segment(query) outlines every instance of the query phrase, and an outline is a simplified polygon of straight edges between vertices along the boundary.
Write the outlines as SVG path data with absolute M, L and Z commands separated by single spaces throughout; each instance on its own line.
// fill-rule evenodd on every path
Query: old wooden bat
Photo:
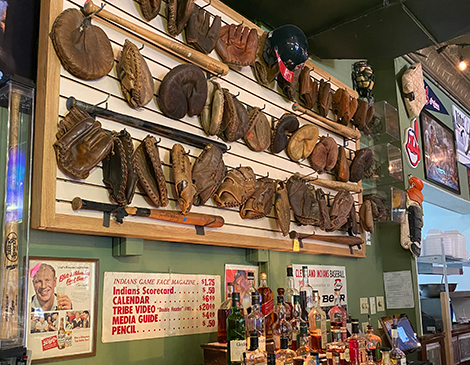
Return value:
M 291 239 L 309 239 L 321 241 L 334 243 L 347 245 L 351 246 L 360 245 L 364 243 L 361 237 L 357 236 L 348 236 L 328 235 L 306 234 L 299 233 L 295 231 L 290 231 L 289 235 Z
M 223 217 L 215 215 L 196 213 L 189 213 L 184 215 L 179 211 L 162 210 L 154 209 L 131 207 L 126 207 L 117 205 L 98 202 L 86 200 L 76 196 L 72 201 L 72 206 L 73 210 L 82 210 L 80 209 L 99 211 L 115 214 L 117 222 L 122 223 L 123 218 L 128 215 L 153 218 L 159 220 L 190 225 L 206 227 L 221 227 L 224 225 L 224 221 Z
M 341 124 L 333 121 L 318 114 L 311 110 L 307 109 L 303 107 L 297 103 L 292 104 L 292 109 L 308 115 L 316 119 L 314 121 L 308 120 L 321 127 L 331 131 L 340 135 L 347 138 L 356 139 L 361 139 L 361 133 L 359 130 L 348 127 Z
M 227 65 L 188 46 L 171 39 L 133 23 L 110 12 L 101 8 L 93 3 L 91 0 L 87 0 L 83 8 L 83 13 L 86 15 L 90 15 L 100 10 L 96 15 L 99 17 L 119 25 L 129 32 L 136 34 L 146 39 L 153 46 L 163 49 L 192 63 L 214 74 L 227 75 L 229 68 Z
M 347 183 L 338 181 L 318 178 L 311 176 L 307 176 L 299 174 L 302 180 L 306 181 L 314 185 L 315 185 L 327 188 L 338 191 L 338 190 L 343 189 L 355 193 L 359 193 L 363 191 L 361 185 L 351 183 Z

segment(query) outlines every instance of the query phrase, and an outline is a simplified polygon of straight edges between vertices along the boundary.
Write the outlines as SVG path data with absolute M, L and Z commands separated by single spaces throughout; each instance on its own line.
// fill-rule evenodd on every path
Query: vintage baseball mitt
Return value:
M 357 213 L 354 201 L 348 217 L 347 223 L 348 231 L 350 231 L 354 234 L 356 235 L 359 234 L 359 227 Z
M 258 45 L 258 36 L 256 30 L 242 25 L 230 24 L 232 25 L 226 25 L 221 28 L 220 35 L 215 47 L 216 51 L 224 63 L 240 66 L 244 66 L 253 65 L 255 61 L 255 58 Z
M 352 195 L 347 191 L 341 188 L 335 196 L 333 203 L 330 210 L 330 219 L 331 225 L 328 231 L 334 231 L 340 228 L 347 223 L 350 212 L 353 206 L 354 200 Z
M 276 79 L 279 87 L 282 91 L 285 96 L 291 101 L 295 101 L 296 91 L 297 93 L 298 87 L 299 79 L 301 71 L 300 69 L 295 69 L 294 74 L 292 82 L 287 82 L 289 81 L 285 80 L 281 73 L 278 74 Z
M 263 177 L 256 181 L 255 191 L 251 197 L 241 206 L 240 211 L 240 215 L 242 219 L 259 219 L 267 216 L 271 212 L 273 204 L 273 199 L 275 188 L 275 180 L 271 179 L 267 177 Z
M 317 189 L 315 193 L 316 193 L 316 197 L 319 205 L 320 215 L 319 225 L 322 230 L 329 230 L 331 227 L 330 214 L 329 210 L 325 196 L 326 196 L 322 189 Z
M 247 166 L 242 166 L 235 169 L 229 170 L 220 186 L 218 188 L 216 194 L 212 197 L 218 206 L 231 207 L 238 207 L 245 203 L 253 194 L 255 190 L 256 180 L 255 175 L 251 167 Z
M 319 131 L 317 127 L 311 124 L 306 124 L 300 128 L 290 137 L 287 148 L 286 152 L 290 159 L 296 162 L 305 159 L 310 156 L 317 142 L 319 134 Z
M 215 47 L 215 45 L 219 37 L 221 28 L 221 17 L 217 15 L 214 18 L 212 25 L 210 24 L 211 14 L 197 5 L 195 5 L 187 24 L 185 30 L 186 39 L 187 43 L 192 45 L 199 51 L 205 54 L 209 54 Z
M 350 169 L 350 181 L 354 182 L 358 182 L 363 179 L 365 174 L 372 166 L 374 161 L 373 156 L 372 150 L 368 148 L 363 148 L 356 152 L 355 156 L 351 164 Z
M 266 116 L 259 107 L 253 107 L 248 113 L 250 127 L 244 137 L 244 140 L 247 146 L 252 150 L 256 152 L 261 152 L 265 150 L 269 147 L 271 143 L 272 133 L 270 124 Z
M 328 137 L 322 136 L 309 157 L 309 161 L 312 168 L 320 174 L 326 171 L 331 171 L 335 166 L 337 161 L 338 155 L 338 147 L 335 141 L 332 137 Z
M 287 189 L 285 181 L 277 181 L 276 189 L 275 202 L 275 210 L 277 221 L 278 226 L 281 231 L 283 236 L 289 235 L 291 218 L 289 198 Z
M 174 119 L 181 119 L 187 114 L 191 116 L 199 115 L 202 111 L 206 102 L 207 96 L 207 82 L 203 72 L 200 68 L 192 64 L 180 64 L 168 72 L 164 77 L 160 85 L 158 92 L 158 105 L 161 111 L 168 117 Z
M 117 74 L 121 84 L 121 90 L 123 95 L 131 107 L 136 108 L 144 106 L 153 98 L 154 92 L 154 84 L 152 76 L 147 64 L 136 45 L 127 39 L 126 39 L 122 50 L 120 59 L 116 66 Z
M 120 205 L 126 205 L 130 204 L 134 195 L 135 189 L 138 179 L 138 177 L 134 170 L 132 159 L 134 148 L 131 136 L 124 128 L 115 138 L 112 150 L 102 162 L 103 172 L 103 182 L 107 188 L 111 201 Z
M 172 36 L 177 36 L 182 32 L 186 25 L 192 13 L 194 6 L 194 0 L 169 0 L 167 6 L 167 29 L 168 33 Z
M 169 202 L 165 177 L 163 172 L 156 138 L 150 135 L 147 135 L 136 149 L 132 159 L 134 164 L 134 168 L 139 178 L 139 184 L 142 192 L 146 193 L 151 202 L 151 204 L 157 207 L 163 207 L 167 206 Z
M 336 164 L 334 169 L 335 171 L 335 175 L 337 180 L 343 182 L 348 182 L 350 173 L 349 163 L 347 159 L 346 152 L 345 148 L 343 146 L 339 146 L 338 149 L 338 156 Z
M 142 14 L 145 20 L 149 21 L 155 18 L 159 13 L 161 4 L 161 0 L 139 0 L 139 3 Z
M 224 95 L 219 83 L 213 80 L 207 80 L 207 86 L 208 90 L 207 95 L 206 102 L 202 111 L 200 115 L 200 122 L 203 129 L 206 134 L 210 136 L 212 135 L 216 135 L 219 133 L 222 122 L 224 107 Z
M 298 173 L 296 173 L 290 177 L 287 182 L 287 186 L 290 204 L 296 219 L 300 225 L 314 225 L 319 223 L 321 219 L 319 205 L 315 194 L 315 190 L 313 186 L 303 181 Z
M 323 79 L 321 79 L 320 82 L 318 97 L 318 104 L 319 114 L 324 117 L 326 117 L 331 107 L 332 101 L 332 95 L 330 91 L 331 87 L 331 84 Z
M 268 32 L 263 32 L 258 41 L 258 47 L 256 52 L 255 63 L 251 67 L 256 80 L 262 85 L 269 86 L 276 78 L 279 73 L 279 67 L 277 61 L 273 65 L 269 65 L 264 61 L 263 53 Z
M 364 231 L 367 231 L 371 233 L 374 233 L 374 221 L 372 211 L 371 201 L 369 200 L 364 200 L 364 201 L 360 208 L 359 213 L 360 223 Z
M 171 156 L 172 169 L 177 200 L 182 214 L 190 213 L 196 192 L 196 187 L 193 183 L 192 177 L 191 164 L 188 156 L 185 152 L 184 147 L 180 144 L 175 144 L 172 148 L 170 158 Z
M 313 70 L 306 66 L 304 66 L 300 75 L 299 81 L 300 85 L 300 99 L 304 105 L 308 109 L 312 109 L 317 101 L 319 88 L 319 83 L 311 78 L 310 73 Z
M 364 131 L 370 123 L 373 117 L 375 111 L 373 105 L 371 105 L 366 101 L 360 99 L 358 102 L 358 106 L 353 118 L 352 122 L 360 131 Z
M 362 196 L 364 201 L 370 200 L 369 201 L 371 202 L 371 206 L 372 214 L 374 219 L 380 221 L 385 221 L 387 220 L 389 215 L 389 211 L 385 202 L 385 199 L 380 196 L 381 195 L 375 194 L 370 194 Z
M 62 172 L 68 176 L 78 179 L 86 179 L 92 169 L 107 156 L 112 147 L 114 138 L 113 134 L 102 129 L 100 123 L 92 118 L 86 113 L 74 106 L 65 117 L 60 122 L 58 126 L 57 140 L 54 144 L 58 165 Z
M 234 131 L 233 135 L 229 136 L 228 127 L 224 133 L 227 141 L 231 142 L 236 141 L 244 137 L 250 127 L 250 122 L 252 122 L 248 115 L 247 109 L 243 103 L 239 101 L 237 97 L 233 97 L 233 101 L 235 106 L 236 114 L 239 121 L 238 128 Z
M 288 143 L 288 136 L 296 131 L 299 127 L 299 122 L 297 118 L 294 114 L 288 113 L 284 113 L 281 117 L 277 123 L 275 129 L 271 143 L 271 152 L 275 154 L 279 153 L 287 147 Z
M 208 144 L 198 157 L 194 163 L 192 170 L 192 176 L 193 182 L 196 188 L 196 192 L 193 203 L 197 206 L 202 205 L 211 198 L 221 183 L 225 175 L 225 165 L 223 161 L 222 151 L 217 147 L 211 144 Z
M 114 56 L 111 44 L 105 32 L 100 28 L 91 24 L 91 17 L 85 17 L 79 9 L 69 8 L 60 13 L 54 22 L 50 34 L 51 39 L 55 50 L 64 68 L 74 76 L 84 80 L 94 80 L 106 76 L 111 70 L 114 64 Z

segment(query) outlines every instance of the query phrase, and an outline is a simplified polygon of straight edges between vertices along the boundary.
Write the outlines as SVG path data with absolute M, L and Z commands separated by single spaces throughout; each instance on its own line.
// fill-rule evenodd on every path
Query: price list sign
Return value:
M 102 342 L 106 343 L 190 334 L 213 332 L 217 331 L 216 311 L 221 301 L 220 288 L 220 276 L 208 275 L 195 275 L 143 273 L 105 272 L 103 288 L 103 317 Z

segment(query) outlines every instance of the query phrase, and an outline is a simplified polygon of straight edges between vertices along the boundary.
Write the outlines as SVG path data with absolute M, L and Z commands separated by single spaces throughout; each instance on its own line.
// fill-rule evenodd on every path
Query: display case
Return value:
M 400 148 L 388 143 L 384 144 L 376 145 L 369 147 L 373 153 L 373 164 L 369 172 L 365 175 L 365 179 L 364 183 L 370 185 L 377 185 L 375 186 L 392 184 L 403 180 L 403 176 L 402 153 Z
M 0 146 L 0 167 L 4 177 L 0 182 L 3 193 L 2 226 L 3 238 L 0 263 L 1 273 L 0 285 L 2 297 L 0 311 L 0 357 L 7 357 L 20 355 L 24 351 L 25 341 L 25 310 L 26 286 L 25 281 L 29 238 L 31 158 L 33 116 L 34 108 L 34 87 L 30 81 L 17 77 L 8 77 L 1 80 L 0 89 L 0 119 L 2 124 Z
M 369 133 L 364 133 L 361 139 L 361 143 L 370 146 L 378 144 L 391 143 L 399 141 L 400 137 L 398 113 L 397 109 L 391 105 L 386 101 L 379 101 L 374 103 L 374 108 L 375 110 L 371 128 Z
M 367 200 L 369 195 L 374 196 L 382 201 L 385 212 L 384 213 L 379 221 L 386 222 L 391 222 L 400 223 L 404 222 L 406 211 L 406 192 L 391 185 L 384 185 L 371 188 L 364 189 L 363 199 Z

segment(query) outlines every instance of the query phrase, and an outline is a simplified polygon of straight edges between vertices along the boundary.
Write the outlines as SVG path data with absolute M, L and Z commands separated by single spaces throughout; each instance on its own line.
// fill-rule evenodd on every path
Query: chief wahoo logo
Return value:
M 410 164 L 413 168 L 417 167 L 421 159 L 421 155 L 418 136 L 419 136 L 418 123 L 416 117 L 412 122 L 412 128 L 408 128 L 406 131 L 406 141 L 404 147 Z

